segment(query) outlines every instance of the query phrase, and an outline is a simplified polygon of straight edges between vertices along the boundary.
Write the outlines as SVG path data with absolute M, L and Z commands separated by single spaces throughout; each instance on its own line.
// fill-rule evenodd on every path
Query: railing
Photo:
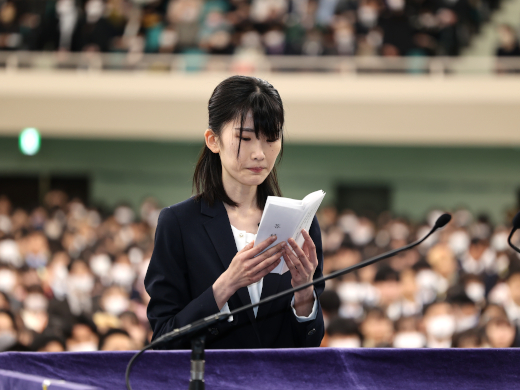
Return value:
M 86 52 L 80 53 L 11 51 L 9 52 L 0 52 L 0 70 L 8 71 L 27 70 L 41 70 L 116 71 L 191 72 L 212 72 L 255 73 L 287 72 L 298 73 L 304 72 L 360 75 L 367 74 L 419 74 L 432 75 L 514 73 L 520 73 L 520 58 L 484 57 L 360 57 L 330 56 L 313 57 L 307 56 L 267 56 L 256 53 L 243 53 L 229 56 L 200 54 L 154 54 L 132 53 L 98 53 Z

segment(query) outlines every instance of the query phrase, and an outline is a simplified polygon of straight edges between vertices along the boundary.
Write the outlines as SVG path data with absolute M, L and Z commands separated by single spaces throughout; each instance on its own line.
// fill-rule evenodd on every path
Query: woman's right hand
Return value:
M 238 252 L 232 260 L 228 268 L 217 280 L 213 286 L 213 291 L 216 302 L 220 310 L 229 299 L 239 288 L 244 287 L 257 282 L 270 272 L 280 263 L 284 248 L 286 243 L 282 242 L 258 255 L 276 240 L 276 236 L 271 236 L 256 247 L 254 247 L 254 241 L 245 246 L 242 250 Z

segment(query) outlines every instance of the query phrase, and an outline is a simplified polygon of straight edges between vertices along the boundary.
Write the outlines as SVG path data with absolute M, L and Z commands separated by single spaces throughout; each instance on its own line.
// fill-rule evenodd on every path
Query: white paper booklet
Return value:
M 324 191 L 320 190 L 309 194 L 302 200 L 297 200 L 283 197 L 269 196 L 264 209 L 255 242 L 255 246 L 263 241 L 272 235 L 277 235 L 277 240 L 266 249 L 266 250 L 292 237 L 301 248 L 305 240 L 300 230 L 304 229 L 308 231 L 312 222 L 313 218 L 319 207 L 325 195 Z M 281 275 L 289 270 L 283 257 L 281 263 L 270 273 L 277 273 Z

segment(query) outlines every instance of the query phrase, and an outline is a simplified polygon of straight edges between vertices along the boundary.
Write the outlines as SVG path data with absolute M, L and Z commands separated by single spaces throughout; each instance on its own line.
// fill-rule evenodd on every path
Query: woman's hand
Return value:
M 283 254 L 282 250 L 286 243 L 282 242 L 267 250 L 259 256 L 255 257 L 271 244 L 276 241 L 276 236 L 272 236 L 264 241 L 256 247 L 254 247 L 254 240 L 235 255 L 228 268 L 217 280 L 213 286 L 213 291 L 216 303 L 220 309 L 239 288 L 247 286 L 258 281 L 273 270 L 280 262 Z
M 313 276 L 318 265 L 318 262 L 315 245 L 308 232 L 302 229 L 302 234 L 305 240 L 302 248 L 300 248 L 294 239 L 290 238 L 288 242 L 294 251 L 287 247 L 284 248 L 283 255 L 292 277 L 291 283 L 293 288 L 309 282 L 313 281 Z M 313 291 L 313 286 L 311 286 L 295 293 L 295 301 L 294 305 L 296 312 L 299 316 L 310 316 L 314 302 Z

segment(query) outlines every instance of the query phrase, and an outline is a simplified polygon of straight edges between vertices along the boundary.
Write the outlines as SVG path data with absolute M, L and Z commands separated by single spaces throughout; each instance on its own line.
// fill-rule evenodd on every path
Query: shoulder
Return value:
M 185 200 L 176 204 L 165 207 L 162 209 L 159 215 L 158 224 L 170 223 L 176 221 L 183 221 L 187 219 L 192 219 L 195 215 L 200 214 L 200 201 L 193 196 Z

